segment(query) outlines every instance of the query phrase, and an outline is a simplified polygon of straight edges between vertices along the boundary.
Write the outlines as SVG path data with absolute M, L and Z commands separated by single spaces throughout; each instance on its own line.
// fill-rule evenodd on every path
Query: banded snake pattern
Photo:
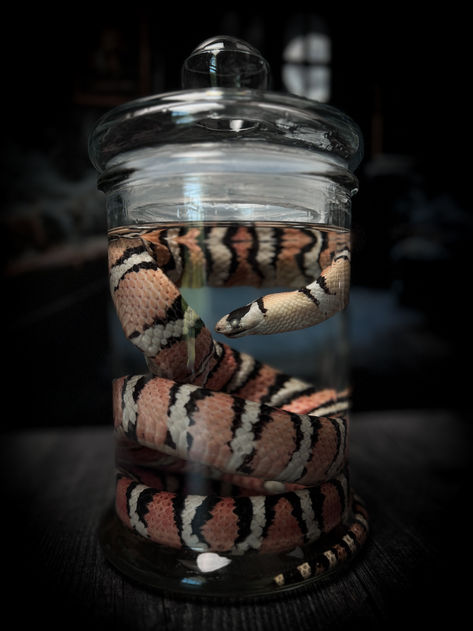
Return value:
M 350 276 L 350 249 L 346 234 L 304 228 L 244 226 L 195 226 L 122 228 L 109 233 L 109 263 L 111 295 L 126 337 L 144 354 L 149 372 L 114 379 L 113 404 L 117 451 L 116 513 L 123 524 L 143 537 L 165 546 L 231 555 L 278 553 L 321 540 L 330 542 L 312 558 L 274 577 L 275 584 L 280 586 L 324 573 L 353 556 L 363 544 L 368 532 L 368 518 L 363 504 L 350 487 L 347 457 L 349 392 L 319 387 L 287 375 L 249 355 L 215 340 L 209 328 L 183 297 L 179 288 L 185 285 L 280 287 L 296 288 L 292 291 L 267 294 L 219 319 L 214 329 L 229 338 L 247 335 L 267 335 L 314 326 L 339 312 L 347 305 Z

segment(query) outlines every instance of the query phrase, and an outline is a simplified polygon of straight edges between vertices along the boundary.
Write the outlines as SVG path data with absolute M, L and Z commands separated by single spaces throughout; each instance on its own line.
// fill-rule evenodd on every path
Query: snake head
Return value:
M 215 327 L 216 332 L 231 338 L 241 337 L 246 335 L 257 334 L 259 325 L 263 323 L 266 311 L 261 298 L 244 306 L 237 308 L 219 320 Z

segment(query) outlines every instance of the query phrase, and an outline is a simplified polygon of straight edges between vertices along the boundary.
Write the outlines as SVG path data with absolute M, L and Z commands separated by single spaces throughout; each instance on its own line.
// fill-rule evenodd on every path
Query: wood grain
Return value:
M 306 630 L 385 629 L 446 623 L 452 628 L 459 625 L 469 605 L 471 554 L 468 511 L 471 433 L 468 419 L 443 411 L 397 411 L 354 415 L 351 425 L 350 458 L 353 485 L 368 503 L 373 532 L 360 559 L 332 581 L 274 599 L 221 604 L 171 597 L 143 588 L 117 573 L 105 560 L 97 540 L 97 527 L 102 516 L 113 500 L 113 436 L 110 428 L 99 427 L 39 429 L 6 433 L 2 435 L 3 537 L 4 612 L 12 615 L 16 625 L 47 624 L 50 629 L 182 630 L 254 631 L 291 629 Z

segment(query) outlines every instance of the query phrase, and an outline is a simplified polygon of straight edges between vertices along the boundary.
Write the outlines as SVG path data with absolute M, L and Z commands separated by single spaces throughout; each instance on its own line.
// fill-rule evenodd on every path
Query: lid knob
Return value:
M 230 36 L 217 36 L 209 39 L 200 44 L 187 58 L 184 62 L 181 73 L 181 82 L 184 89 L 212 87 L 226 87 L 260 89 L 267 89 L 269 85 L 270 72 L 269 65 L 259 51 L 244 41 Z

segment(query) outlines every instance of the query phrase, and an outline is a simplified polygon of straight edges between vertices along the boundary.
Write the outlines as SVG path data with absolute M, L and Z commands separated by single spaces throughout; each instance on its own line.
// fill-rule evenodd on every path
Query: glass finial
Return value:
M 261 89 L 267 89 L 269 85 L 270 72 L 269 65 L 259 51 L 244 41 L 230 36 L 216 36 L 205 41 L 193 50 L 182 66 L 181 82 L 184 89 L 212 87 L 227 87 Z

